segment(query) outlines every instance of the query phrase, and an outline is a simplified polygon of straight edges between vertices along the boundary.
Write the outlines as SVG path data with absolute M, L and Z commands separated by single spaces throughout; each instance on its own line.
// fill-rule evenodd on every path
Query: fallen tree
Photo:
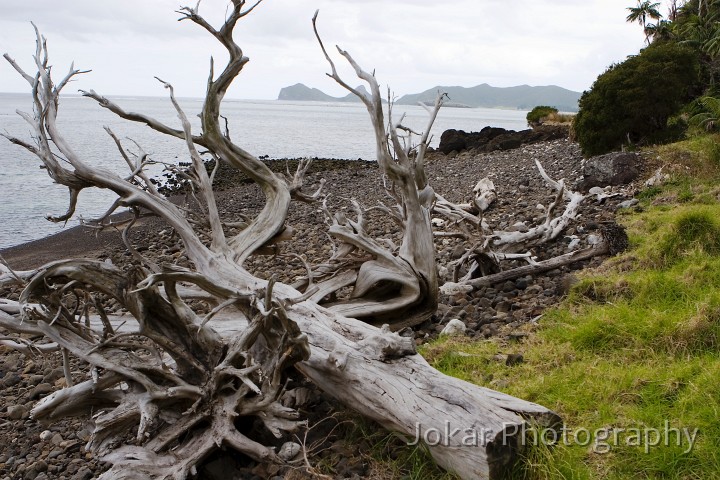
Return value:
M 88 448 L 113 465 L 101 479 L 149 478 L 183 479 L 194 474 L 196 466 L 214 450 L 226 445 L 262 462 L 286 462 L 291 456 L 262 443 L 255 427 L 258 423 L 278 438 L 301 427 L 303 421 L 290 405 L 285 387 L 288 368 L 295 367 L 327 394 L 410 439 L 418 436 L 441 466 L 467 479 L 500 477 L 517 459 L 522 447 L 522 427 L 530 423 L 552 427 L 559 423 L 557 415 L 541 406 L 443 375 L 416 354 L 414 340 L 390 331 L 428 319 L 437 306 L 438 284 L 430 211 L 437 198 L 423 173 L 431 123 L 442 105 L 442 95 L 430 110 L 428 127 L 415 144 L 413 132 L 385 114 L 376 77 L 362 69 L 347 52 L 337 49 L 369 87 L 369 98 L 342 81 L 328 52 L 320 42 L 333 79 L 358 96 L 366 106 L 374 128 L 378 163 L 387 179 L 386 189 L 397 205 L 376 207 L 391 217 L 402 231 L 402 244 L 386 246 L 365 232 L 365 208 L 355 203 L 356 219 L 324 209 L 337 248 L 328 263 L 308 267 L 308 275 L 293 286 L 261 279 L 245 268 L 246 259 L 284 236 L 290 200 L 319 201 L 321 193 L 303 193 L 304 163 L 290 179 L 275 174 L 259 159 L 231 141 L 229 133 L 221 124 L 220 107 L 226 91 L 249 60 L 233 39 L 234 26 L 261 2 L 247 7 L 245 0 L 235 0 L 221 28 L 212 27 L 195 8 L 181 8 L 182 19 L 197 24 L 222 43 L 230 57 L 219 75 L 212 66 L 197 134 L 175 98 L 172 86 L 161 80 L 181 123 L 175 128 L 145 115 L 128 111 L 94 91 L 82 93 L 126 120 L 144 123 L 159 133 L 184 139 L 191 162 L 188 175 L 199 210 L 175 205 L 156 189 L 146 172 L 149 157 L 140 154 L 133 160 L 113 132 L 120 159 L 128 164 L 129 174 L 124 177 L 94 166 L 67 142 L 56 122 L 61 91 L 80 71 L 73 68 L 57 85 L 52 79 L 45 39 L 38 32 L 34 74 L 29 74 L 6 53 L 5 57 L 30 85 L 33 96 L 33 114 L 20 113 L 33 130 L 33 143 L 6 135 L 7 139 L 38 156 L 53 181 L 67 187 L 71 196 L 68 211 L 49 220 L 63 222 L 73 215 L 79 192 L 87 187 L 113 190 L 118 198 L 96 225 L 102 227 L 118 208 L 128 208 L 136 216 L 148 211 L 164 220 L 182 240 L 192 269 L 157 263 L 134 248 L 127 234 L 134 221 L 127 222 L 123 238 L 134 260 L 123 266 L 84 259 L 58 260 L 35 271 L 16 274 L 3 268 L 2 281 L 25 285 L 18 303 L 0 302 L 0 327 L 35 339 L 1 340 L 7 345 L 20 348 L 63 351 L 68 386 L 40 400 L 33 410 L 33 418 L 46 421 L 76 415 L 90 416 L 95 427 Z M 212 190 L 213 172 L 206 171 L 203 154 L 238 169 L 260 186 L 266 200 L 263 209 L 234 235 L 220 213 Z M 89 377 L 77 383 L 67 363 L 71 355 L 89 365 Z M 121 305 L 122 315 L 111 314 L 108 304 Z M 132 427 L 135 439 L 125 438 Z

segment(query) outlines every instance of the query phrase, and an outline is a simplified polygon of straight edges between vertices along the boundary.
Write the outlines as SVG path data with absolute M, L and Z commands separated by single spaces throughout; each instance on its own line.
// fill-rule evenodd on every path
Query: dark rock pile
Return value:
M 569 127 L 564 125 L 553 125 L 551 126 L 541 126 L 531 129 L 517 131 L 494 127 L 485 127 L 479 132 L 465 132 L 461 130 L 449 129 L 442 133 L 438 150 L 447 155 L 456 152 L 461 152 L 467 150 L 482 153 L 515 149 L 523 145 L 565 138 L 569 136 Z

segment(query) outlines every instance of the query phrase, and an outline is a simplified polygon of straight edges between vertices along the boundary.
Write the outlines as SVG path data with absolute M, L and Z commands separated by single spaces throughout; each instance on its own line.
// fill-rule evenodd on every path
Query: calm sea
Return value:
M 305 102 L 226 100 L 222 114 L 228 118 L 233 140 L 247 150 L 259 156 L 264 155 L 274 158 L 312 157 L 374 160 L 374 140 L 369 118 L 362 104 Z M 64 213 L 67 206 L 68 190 L 53 183 L 34 156 L 0 137 L 0 249 L 43 237 L 78 224 L 75 217 L 65 225 L 48 222 L 44 215 Z M 188 161 L 183 142 L 156 133 L 142 125 L 129 123 L 119 119 L 90 99 L 74 96 L 61 98 L 59 121 L 61 131 L 87 163 L 104 166 L 120 173 L 127 173 L 127 167 L 103 127 L 108 125 L 119 138 L 132 139 L 158 162 Z M 451 128 L 477 132 L 487 125 L 517 130 L 526 128 L 525 111 L 475 108 L 446 108 L 441 110 L 432 132 L 436 146 L 443 131 Z M 14 111 L 33 111 L 29 95 L 0 94 L 0 131 L 32 142 L 30 127 Z M 114 101 L 128 111 L 145 113 L 179 129 L 179 122 L 167 98 L 143 97 L 113 97 Z M 105 211 L 113 199 L 109 193 L 97 190 L 82 192 L 76 216 L 90 218 Z M 428 122 L 426 112 L 420 106 L 395 106 L 393 115 L 406 114 L 405 125 L 421 132 Z M 197 115 L 202 106 L 200 99 L 181 99 L 181 104 L 190 118 L 199 126 Z M 130 140 L 125 140 L 126 147 L 136 149 Z M 160 166 L 153 173 L 160 176 Z

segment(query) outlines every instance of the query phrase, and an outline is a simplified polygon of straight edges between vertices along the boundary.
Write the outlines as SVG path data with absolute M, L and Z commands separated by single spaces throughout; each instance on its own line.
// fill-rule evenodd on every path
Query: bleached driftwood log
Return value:
M 339 241 L 336 261 L 360 249 L 373 258 L 352 271 L 342 273 L 335 262 L 314 269 L 301 289 L 256 277 L 243 266 L 248 257 L 282 235 L 291 198 L 314 200 L 301 192 L 303 165 L 290 182 L 273 173 L 264 163 L 232 142 L 220 123 L 220 101 L 248 60 L 232 37 L 236 23 L 258 5 L 232 0 L 232 8 L 220 29 L 213 27 L 193 8 L 181 8 L 182 20 L 190 20 L 212 34 L 228 51 L 229 60 L 218 76 L 212 67 L 202 112 L 200 133 L 193 133 L 190 122 L 176 101 L 171 85 L 163 81 L 182 126 L 173 128 L 145 115 L 129 112 L 93 91 L 83 94 L 123 118 L 147 124 L 153 130 L 185 140 L 192 165 L 186 174 L 202 207 L 202 218 L 192 217 L 158 192 L 145 173 L 145 155 L 130 163 L 118 139 L 110 132 L 131 172 L 126 178 L 93 166 L 69 145 L 56 123 L 60 92 L 79 71 L 74 69 L 56 86 L 51 77 L 45 40 L 38 32 L 34 75 L 27 74 L 12 58 L 4 56 L 32 87 L 34 115 L 21 113 L 33 130 L 34 144 L 8 135 L 9 140 L 36 154 L 53 179 L 70 190 L 70 209 L 54 220 L 72 217 L 78 192 L 89 187 L 107 188 L 119 196 L 107 215 L 121 207 L 150 212 L 163 219 L 180 237 L 194 269 L 158 264 L 140 254 L 123 234 L 134 261 L 125 267 L 89 260 L 59 260 L 23 276 L 3 271 L 4 281 L 26 282 L 19 304 L 0 304 L 0 327 L 44 337 L 38 348 L 58 348 L 90 365 L 90 377 L 78 383 L 68 374 L 68 386 L 39 401 L 32 416 L 47 421 L 70 415 L 92 415 L 94 431 L 88 447 L 113 465 L 102 480 L 140 478 L 185 479 L 212 450 L 228 445 L 259 461 L 283 462 L 271 446 L 264 445 L 245 419 L 255 419 L 277 437 L 302 425 L 296 411 L 285 406 L 285 372 L 293 365 L 331 396 L 413 440 L 417 432 L 439 464 L 466 479 L 497 478 L 518 458 L 521 427 L 529 422 L 552 426 L 559 418 L 546 408 L 440 374 L 415 353 L 413 341 L 349 316 L 401 323 L 427 317 L 437 305 L 437 283 L 429 208 L 435 196 L 425 179 L 423 163 L 429 133 L 422 134 L 419 145 L 403 144 L 397 130 L 406 131 L 399 122 L 387 133 L 377 81 L 340 50 L 370 88 L 372 98 L 364 100 L 373 121 L 380 165 L 394 187 L 397 208 L 386 208 L 403 228 L 403 244 L 392 253 L 364 233 L 361 206 L 355 221 L 333 214 L 329 233 Z M 228 237 L 212 189 L 212 179 L 196 146 L 202 146 L 215 158 L 245 173 L 261 187 L 266 201 L 263 210 L 238 233 Z M 319 304 L 340 285 L 354 287 L 352 298 L 345 303 Z M 119 318 L 107 312 L 108 302 L 120 305 L 127 313 Z M 355 93 L 336 75 L 334 65 L 323 48 L 333 70 L 332 77 Z M 127 444 L 125 434 L 135 428 L 135 439 Z M 431 123 L 441 104 L 440 98 L 430 113 Z

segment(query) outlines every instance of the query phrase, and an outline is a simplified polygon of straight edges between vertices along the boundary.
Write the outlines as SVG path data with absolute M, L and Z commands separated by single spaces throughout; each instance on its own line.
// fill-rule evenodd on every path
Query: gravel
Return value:
M 44 427 L 28 417 L 34 401 L 65 384 L 59 353 L 29 358 L 0 346 L 0 389 L 3 399 L 0 410 L 0 480 L 25 479 L 85 480 L 99 475 L 106 467 L 83 449 L 89 432 L 80 420 L 64 420 Z M 569 186 L 578 179 L 582 157 L 576 144 L 568 140 L 556 140 L 531 145 L 508 151 L 481 154 L 463 153 L 447 156 L 437 153 L 430 154 L 427 169 L 428 178 L 434 189 L 450 201 L 459 202 L 467 201 L 476 182 L 486 176 L 494 182 L 499 199 L 486 213 L 486 219 L 493 229 L 528 228 L 544 220 L 538 205 L 547 205 L 554 195 L 537 172 L 534 161 L 539 159 L 552 179 L 564 178 Z M 512 335 L 513 330 L 538 318 L 546 308 L 557 303 L 574 281 L 574 272 L 587 266 L 598 265 L 602 259 L 598 257 L 532 277 L 528 276 L 471 292 L 441 296 L 438 311 L 431 319 L 413 330 L 419 344 L 434 338 L 453 321 L 456 330 L 469 337 L 481 339 L 496 335 Z M 305 273 L 303 264 L 286 252 L 302 252 L 310 263 L 321 262 L 329 257 L 332 248 L 325 233 L 324 216 L 318 204 L 293 203 L 288 219 L 295 232 L 291 241 L 282 245 L 276 255 L 252 257 L 247 266 L 256 276 L 267 278 L 273 274 L 286 283 Z M 311 192 L 325 179 L 330 212 L 342 210 L 351 216 L 350 197 L 368 207 L 387 200 L 377 166 L 369 162 L 320 160 L 310 169 L 306 181 L 306 191 Z M 589 196 L 581 207 L 579 220 L 556 240 L 532 251 L 540 260 L 566 253 L 570 244 L 579 249 L 596 242 L 599 225 L 613 220 L 617 208 L 637 208 L 632 200 L 633 186 L 612 188 L 617 195 L 600 202 Z M 187 265 L 179 240 L 172 230 L 156 219 L 146 219 L 131 235 L 144 254 L 169 262 Z M 264 205 L 260 188 L 224 173 L 217 201 L 223 214 L 233 218 L 255 213 Z M 77 232 L 2 253 L 16 269 L 31 268 L 58 251 L 71 251 L 86 232 Z M 258 478 L 282 477 L 282 471 L 255 465 L 241 466 L 225 457 L 209 458 L 208 466 L 229 476 L 228 468 L 250 472 Z M 95 243 L 84 255 L 121 264 L 130 258 L 117 240 Z M 465 247 L 459 238 L 436 239 L 438 265 L 444 265 L 463 254 Z M 370 212 L 368 233 L 398 242 L 400 238 L 394 223 L 375 212 Z M 344 475 L 363 477 L 367 465 L 345 461 Z M 73 365 L 73 374 L 78 381 L 87 377 L 84 367 Z M 325 402 L 313 407 L 325 413 L 333 408 Z M 505 359 L 510 365 L 523 362 L 520 356 Z M 503 269 L 521 265 L 520 261 L 504 262 Z M 284 170 L 284 162 L 275 161 L 274 166 Z

